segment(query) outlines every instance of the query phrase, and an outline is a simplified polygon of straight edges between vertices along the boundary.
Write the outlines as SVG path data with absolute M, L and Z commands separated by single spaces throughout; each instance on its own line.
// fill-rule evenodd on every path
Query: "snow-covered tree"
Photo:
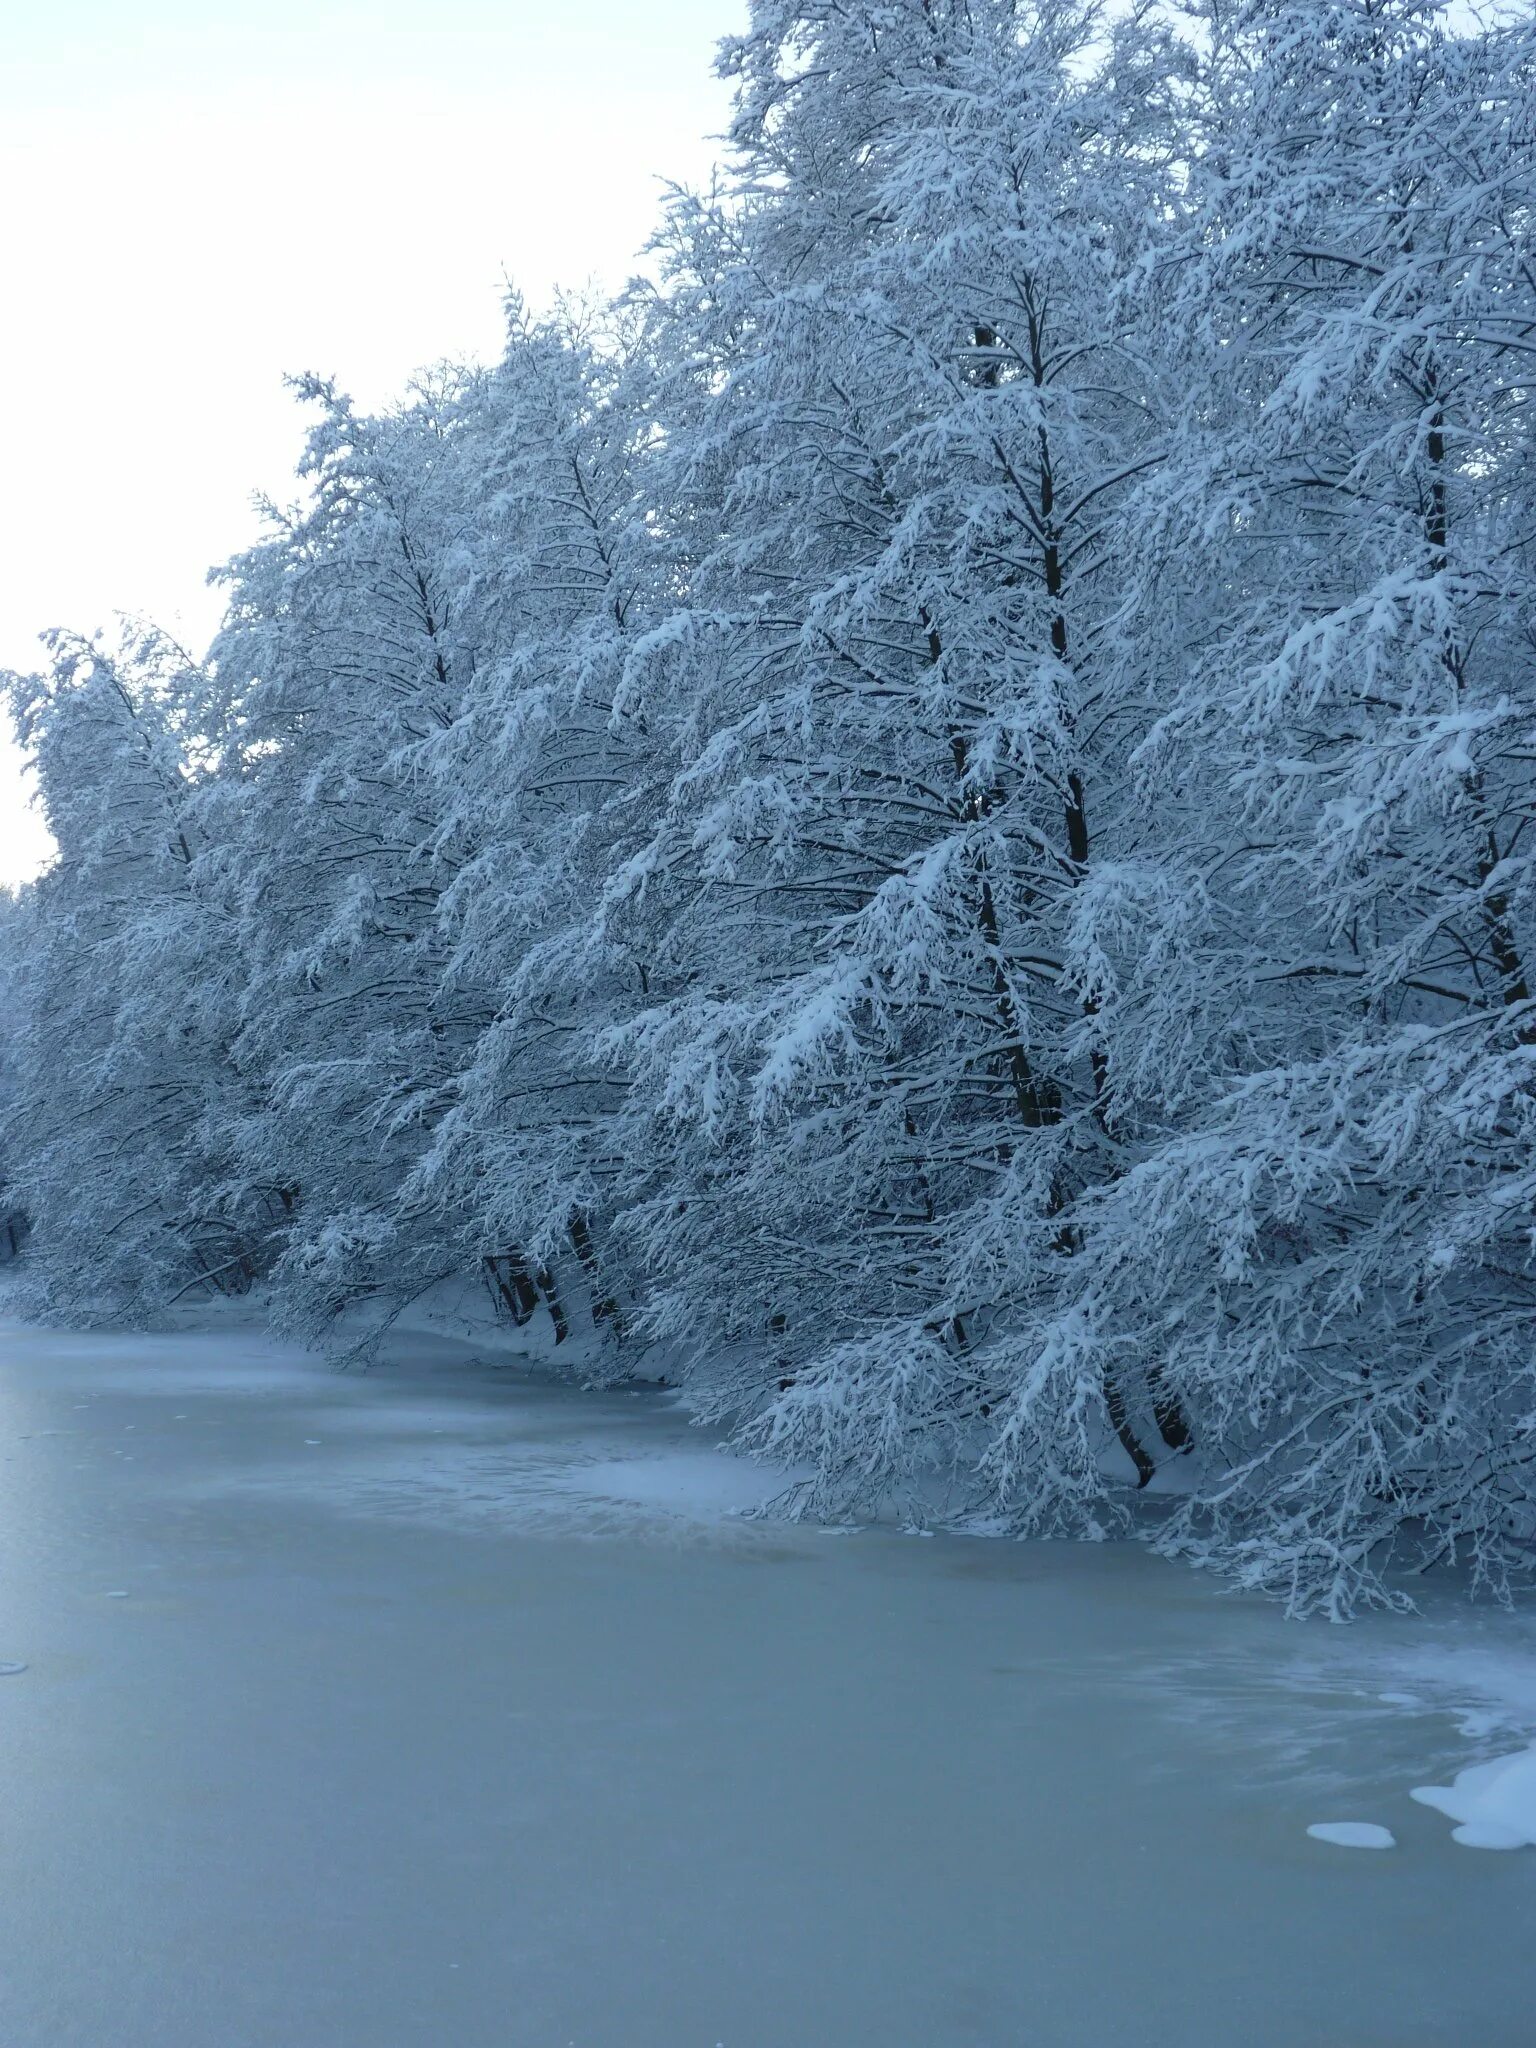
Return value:
M 644 497 L 645 458 L 655 431 L 646 397 L 653 379 L 644 325 L 624 316 L 609 322 L 575 302 L 536 322 L 514 304 L 506 357 L 477 390 L 465 426 L 459 509 L 467 539 L 459 611 L 480 652 L 455 719 L 410 751 L 411 769 L 438 790 L 443 839 L 467 849 L 439 910 L 448 987 L 482 991 L 477 1033 L 432 1102 L 433 1135 L 409 1191 L 455 1216 L 461 1253 L 494 1261 L 498 1286 L 526 1304 L 531 1278 L 565 1334 L 575 1301 L 614 1337 L 625 1328 L 624 1296 L 639 1280 L 609 1231 L 615 1165 L 611 1121 L 624 1096 L 623 1076 L 594 1053 L 594 1036 L 643 998 L 650 970 L 644 947 L 592 929 L 591 910 L 647 820 L 645 727 L 614 719 L 619 680 L 666 571 Z
M 1198 1058 L 1205 1085 L 1096 1221 L 1095 1330 L 1169 1374 L 1210 1442 L 1206 1481 L 1167 1539 L 1300 1601 L 1343 1605 L 1376 1588 L 1384 1560 L 1465 1558 L 1500 1584 L 1533 1535 L 1532 1110 L 1536 1023 L 1532 1000 L 1533 489 L 1529 388 L 1536 308 L 1528 245 L 1534 188 L 1531 25 L 1457 37 L 1418 5 L 1262 3 L 1213 17 L 1209 150 L 1198 166 L 1203 206 L 1175 274 L 1186 354 L 1205 368 L 1183 432 L 1177 489 L 1163 491 L 1163 543 L 1186 565 L 1191 634 L 1175 703 L 1142 751 L 1143 769 L 1168 796 L 1168 871 L 1203 909 L 1169 981 L 1174 1009 L 1209 1014 L 1201 984 L 1227 992 Z
M 658 1000 L 616 1036 L 635 1068 L 646 1177 L 629 1220 L 661 1283 L 650 1327 L 700 1354 L 696 1391 L 715 1409 L 756 1412 L 752 1440 L 814 1460 L 831 1494 L 871 1498 L 944 1455 L 964 1455 L 1000 1405 L 1028 1400 L 1032 1442 L 1055 1446 L 1048 1515 L 1100 1494 L 1097 1423 L 1107 1413 L 1142 1477 L 1154 1469 L 1147 1431 L 1186 1441 L 1177 1407 L 1102 1370 L 1040 1387 L 1029 1360 L 1039 1302 L 1075 1285 L 1074 1201 L 1118 1166 L 1109 1113 L 1110 1064 L 1074 954 L 1084 886 L 1137 860 L 1148 833 L 1125 769 L 1146 687 L 1130 626 L 1140 595 L 1116 567 L 1120 506 L 1161 457 L 1175 383 L 1155 333 L 1139 330 L 1130 282 L 1171 209 L 1181 53 L 1139 19 L 1110 32 L 1091 7 L 763 6 L 725 61 L 741 78 L 737 186 L 711 203 L 680 203 L 669 236 L 678 411 L 667 419 L 662 512 L 687 547 L 686 606 L 636 650 L 620 713 L 645 720 L 669 777 L 659 831 L 611 887 L 601 915 L 660 917 Z
M 615 401 L 616 363 L 596 352 L 579 308 L 540 324 L 512 304 L 507 356 L 491 374 L 443 374 L 390 416 L 365 420 L 328 385 L 304 385 L 323 412 L 304 463 L 314 500 L 231 568 L 232 616 L 215 652 L 226 701 L 226 769 L 211 797 L 224 884 L 242 909 L 249 967 L 237 1056 L 264 1079 L 265 1112 L 247 1135 L 253 1176 L 285 1175 L 292 1213 L 278 1284 L 291 1313 L 313 1328 L 369 1292 L 397 1296 L 478 1265 L 519 1320 L 543 1298 L 564 1335 L 571 1291 L 605 1302 L 591 1215 L 593 1169 L 573 1134 L 598 1111 L 571 1060 L 578 982 L 566 932 L 605 874 L 599 813 L 622 782 L 622 756 L 607 732 L 612 686 L 647 547 L 630 467 L 634 430 Z
M 197 882 L 193 782 L 205 673 L 160 636 L 142 634 L 115 655 L 95 644 L 58 636 L 47 676 L 12 677 L 9 688 L 21 732 L 35 749 L 41 799 L 59 857 L 7 912 L 2 1006 L 7 1024 L 2 1151 L 10 1164 L 6 1202 L 32 1224 L 30 1264 L 48 1305 L 76 1313 L 143 1314 L 196 1287 L 242 1293 L 260 1270 L 273 1217 L 265 1190 L 232 1187 L 231 1142 L 245 1096 L 228 1054 L 238 973 L 221 904 Z
M 410 766 L 410 753 L 456 718 L 478 649 L 460 633 L 457 605 L 460 548 L 455 436 L 467 395 L 461 378 L 446 372 L 385 417 L 365 418 L 329 383 L 304 379 L 300 393 L 320 408 L 301 472 L 313 488 L 308 506 L 272 517 L 271 536 L 229 566 L 230 617 L 213 651 L 221 695 L 220 772 L 205 794 L 209 870 L 235 911 L 244 976 L 233 1056 L 260 1084 L 261 1108 L 240 1133 L 245 1170 L 255 1184 L 280 1186 L 289 1216 L 279 1273 L 280 1298 L 296 1323 L 317 1328 L 349 1301 L 380 1290 L 410 1292 L 442 1272 L 442 1232 L 401 1198 L 421 1146 L 422 1105 L 480 1021 L 483 998 L 448 986 L 437 907 L 465 852 L 444 834 L 436 789 Z

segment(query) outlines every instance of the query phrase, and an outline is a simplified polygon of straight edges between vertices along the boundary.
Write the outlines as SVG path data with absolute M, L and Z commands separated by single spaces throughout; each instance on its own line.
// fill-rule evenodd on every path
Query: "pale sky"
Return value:
M 660 178 L 706 177 L 729 103 L 710 70 L 715 40 L 743 24 L 746 0 L 0 0 L 0 390 L 6 397 L 0 482 L 0 667 L 37 667 L 37 633 L 56 624 L 91 631 L 124 611 L 152 616 L 201 649 L 218 620 L 204 572 L 254 537 L 253 490 L 287 496 L 302 417 L 281 379 L 303 368 L 332 373 L 363 402 L 381 402 L 432 359 L 496 354 L 504 272 L 536 303 L 557 283 L 621 285 L 656 216 Z M 18 754 L 0 737 L 0 884 L 34 872 L 45 845 L 26 807 Z

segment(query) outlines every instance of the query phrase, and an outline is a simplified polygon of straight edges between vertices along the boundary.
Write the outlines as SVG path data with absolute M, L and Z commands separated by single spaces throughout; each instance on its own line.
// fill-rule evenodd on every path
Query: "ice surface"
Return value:
M 0 2042 L 20 2048 L 195 2048 L 271 2041 L 297 2048 L 688 2048 L 688 2043 L 843 2048 L 1314 2048 L 1325 2041 L 1529 2048 L 1523 1974 L 1536 1866 L 1513 1858 L 1479 1875 L 1405 1789 L 1460 1763 L 1458 1725 L 1520 1728 L 1533 1667 L 1529 1628 L 1453 1609 L 1339 1630 L 1298 1626 L 1127 1545 L 1027 1545 L 863 1528 L 854 1542 L 750 1516 L 785 1476 L 726 1456 L 665 1396 L 581 1395 L 452 1346 L 345 1374 L 251 1334 L 86 1337 L 0 1325 L 0 1639 L 30 1673 L 0 1701 Z M 1398 1855 L 1334 1858 L 1301 1839 L 1309 1813 L 1399 1813 Z M 112 1454 L 131 1423 L 140 1461 Z
M 1323 1842 L 1341 1847 L 1361 1849 L 1390 1849 L 1396 1846 L 1395 1838 L 1389 1829 L 1378 1824 L 1354 1821 L 1313 1823 L 1306 1828 L 1308 1836 Z
M 1523 1751 L 1469 1767 L 1458 1773 L 1450 1786 L 1425 1786 L 1414 1788 L 1411 1797 L 1459 1822 L 1451 1838 L 1463 1846 L 1499 1850 L 1536 1846 L 1536 1745 Z

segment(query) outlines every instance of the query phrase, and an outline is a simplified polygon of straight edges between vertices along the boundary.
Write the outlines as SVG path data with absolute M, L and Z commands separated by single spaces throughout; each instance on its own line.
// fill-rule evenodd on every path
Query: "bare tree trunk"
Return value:
M 555 1341 L 557 1346 L 565 1341 L 570 1332 L 569 1322 L 553 1274 L 548 1267 L 540 1265 L 534 1276 L 535 1283 L 543 1296 L 555 1331 Z
M 1054 606 L 1050 630 L 1052 653 L 1064 667 L 1068 665 L 1069 637 L 1063 597 L 1064 582 L 1059 533 L 1054 522 L 1054 471 L 1049 440 L 1043 424 L 1039 431 L 1039 528 L 1043 537 L 1042 566 L 1045 589 Z M 1084 782 L 1076 764 L 1068 770 L 1064 819 L 1069 857 L 1078 876 L 1086 873 L 1091 849 Z M 1112 1370 L 1106 1370 L 1104 1381 L 1106 1408 L 1117 1436 L 1137 1468 L 1139 1488 L 1148 1484 L 1155 1471 L 1155 1463 L 1131 1427 L 1123 1390 Z M 1177 1396 L 1154 1376 L 1153 1391 L 1154 1414 L 1161 1437 L 1170 1448 L 1180 1452 L 1192 1446 L 1193 1434 Z M 1090 1056 L 1095 1117 L 1104 1124 L 1108 1061 L 1101 1047 L 1095 1047 Z M 1030 327 L 1031 362 L 1036 386 L 1045 385 L 1043 334 L 1033 318 Z M 1082 1001 L 1083 1016 L 1093 1018 L 1099 1005 L 1090 995 Z M 1069 710 L 1062 723 L 1071 731 L 1072 718 Z
M 601 1265 L 586 1216 L 579 1209 L 572 1211 L 568 1227 L 573 1247 L 588 1279 L 592 1295 L 592 1317 L 595 1326 L 610 1325 L 616 1338 L 622 1340 L 626 1333 L 625 1319 L 618 1301 L 610 1294 L 604 1294 Z
M 517 1327 L 521 1327 L 529 1321 L 537 1307 L 539 1297 L 523 1256 L 514 1249 L 503 1253 L 487 1256 L 483 1263 L 494 1294 Z

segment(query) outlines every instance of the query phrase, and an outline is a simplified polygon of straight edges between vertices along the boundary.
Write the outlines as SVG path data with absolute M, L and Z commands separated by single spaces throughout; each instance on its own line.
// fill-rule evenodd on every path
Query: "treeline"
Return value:
M 815 1472 L 808 1508 L 983 1515 L 1022 1533 L 1148 1529 L 1160 1544 L 1308 1607 L 1401 1598 L 1399 1568 L 1457 1561 L 1502 1590 L 1536 1544 L 1536 1007 L 1532 1001 L 1535 725 L 1536 36 L 1530 15 L 1461 32 L 1411 0 L 1262 0 L 1182 14 L 1053 0 L 754 0 L 750 32 L 722 47 L 737 93 L 728 174 L 667 206 L 652 277 L 611 308 L 512 309 L 497 367 L 437 370 L 377 418 L 312 377 L 303 501 L 224 571 L 228 621 L 205 661 L 147 634 L 123 649 L 59 638 L 48 675 L 12 681 L 59 859 L 6 913 L 5 1174 L 33 1229 L 22 1264 L 52 1312 L 147 1317 L 190 1289 L 265 1287 L 285 1324 L 318 1334 L 348 1307 L 479 1269 L 514 1317 L 550 1314 L 599 1376 L 661 1345 L 702 1413 Z

